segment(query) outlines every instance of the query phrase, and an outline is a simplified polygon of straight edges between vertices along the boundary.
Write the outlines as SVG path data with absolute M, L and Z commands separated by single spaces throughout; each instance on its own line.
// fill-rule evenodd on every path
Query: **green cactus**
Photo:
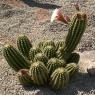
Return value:
M 56 51 L 54 47 L 52 46 L 48 46 L 44 48 L 44 53 L 49 59 L 55 57 L 56 57 Z
M 69 81 L 69 74 L 66 69 L 65 69 L 61 67 L 61 68 L 56 69 L 52 74 L 50 77 L 50 86 L 54 89 L 56 90 L 61 89 L 67 85 Z
M 22 69 L 18 71 L 17 76 L 20 82 L 23 86 L 32 86 L 33 85 L 33 81 L 30 75 L 29 74 L 28 69 Z
M 44 40 L 43 42 L 39 42 L 37 45 L 37 48 L 41 50 L 42 52 L 43 50 L 44 44 Z
M 59 63 L 62 67 L 65 67 L 66 65 L 66 61 L 61 59 L 58 59 Z
M 47 40 L 44 44 L 44 47 L 51 46 L 55 47 L 55 43 L 51 40 Z
M 55 46 L 56 48 L 56 52 L 60 47 L 64 47 L 64 41 L 57 41 Z
M 40 61 L 44 63 L 46 66 L 47 64 L 48 59 L 46 55 L 42 53 L 39 53 L 35 55 L 35 61 Z
M 68 34 L 66 38 L 64 49 L 60 52 L 60 57 L 63 58 L 68 59 L 69 55 L 70 54 L 74 51 L 81 39 L 86 27 L 87 23 L 87 17 L 85 13 L 81 12 L 78 13 L 74 15 L 72 20 L 71 21 L 71 22 L 69 26 L 69 30 Z
M 59 48 L 56 52 L 57 58 L 61 59 L 65 59 L 63 58 L 62 58 L 61 54 L 65 53 L 63 51 L 64 47 L 59 47 Z
M 26 38 L 28 37 L 24 35 L 20 35 L 17 40 L 17 46 L 19 50 L 22 54 L 22 55 L 28 59 L 29 59 L 29 51 L 32 46 L 32 45 L 28 38 Z
M 6 45 L 4 48 L 3 53 L 6 60 L 10 66 L 11 67 L 16 71 L 20 70 L 21 69 L 29 69 L 30 65 L 30 62 L 23 57 L 14 47 L 10 45 Z
M 47 67 L 49 71 L 49 75 L 51 75 L 56 69 L 65 65 L 65 62 L 56 58 L 52 58 L 48 61 L 47 66 Z
M 43 84 L 47 83 L 48 79 L 48 71 L 43 62 L 37 61 L 39 62 L 35 62 L 31 65 L 30 70 L 30 74 L 34 83 L 38 85 L 45 85 Z
M 70 78 L 71 77 L 76 73 L 78 72 L 78 65 L 75 63 L 70 63 L 66 65 L 65 70 L 66 68 L 69 73 Z
M 80 57 L 81 56 L 77 53 L 71 53 L 69 57 L 66 62 L 69 63 L 77 63 L 78 64 Z
M 33 47 L 33 48 L 30 49 L 29 54 L 29 59 L 33 61 L 34 61 L 34 58 L 37 53 L 41 53 L 41 50 L 38 48 Z

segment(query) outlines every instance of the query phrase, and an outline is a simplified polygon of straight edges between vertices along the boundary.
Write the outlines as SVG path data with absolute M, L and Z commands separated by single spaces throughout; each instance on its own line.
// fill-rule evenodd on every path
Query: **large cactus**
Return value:
M 28 69 L 22 69 L 18 71 L 17 76 L 20 82 L 23 86 L 32 86 L 33 85 L 33 81 L 30 75 L 29 74 Z
M 47 66 L 47 67 L 49 71 L 49 75 L 51 75 L 54 71 L 55 70 L 60 67 L 64 66 L 65 64 L 65 62 L 56 58 L 52 58 L 48 61 Z
M 27 37 L 28 36 L 22 35 L 20 35 L 17 40 L 17 46 L 19 50 L 23 55 L 24 56 L 28 59 L 29 59 L 29 51 L 32 46 L 32 45 Z
M 69 74 L 66 69 L 65 69 L 61 67 L 61 68 L 56 69 L 52 74 L 50 77 L 50 85 L 52 88 L 57 90 L 62 88 L 66 86 L 68 84 L 69 80 Z
M 72 77 L 77 71 L 78 73 L 78 65 L 75 63 L 70 63 L 68 64 L 67 65 L 65 68 L 65 70 L 66 68 L 69 73 L 69 76 Z
M 69 54 L 74 51 L 81 39 L 86 27 L 87 21 L 87 17 L 85 13 L 81 12 L 78 13 L 73 16 L 73 17 L 69 26 L 69 30 L 68 34 L 66 38 L 64 49 L 61 51 L 60 56 L 60 57 L 64 58 L 68 58 Z
M 47 83 L 48 79 L 48 71 L 43 62 L 37 61 L 39 62 L 35 62 L 31 65 L 30 70 L 30 74 L 34 83 L 38 85 L 45 85 L 43 84 Z
M 35 61 L 40 61 L 44 63 L 46 66 L 47 64 L 48 59 L 46 55 L 42 53 L 39 53 L 35 55 Z
M 10 45 L 6 45 L 4 48 L 3 53 L 5 58 L 10 66 L 11 67 L 16 71 L 20 70 L 21 69 L 29 69 L 30 65 L 30 62 L 23 57 L 14 47 Z
M 52 46 L 46 46 L 44 49 L 44 53 L 49 59 L 55 57 L 56 57 L 56 51 L 54 47 Z
M 33 61 L 34 61 L 34 58 L 37 53 L 41 53 L 41 50 L 38 48 L 33 47 L 33 48 L 30 49 L 29 54 L 29 59 Z

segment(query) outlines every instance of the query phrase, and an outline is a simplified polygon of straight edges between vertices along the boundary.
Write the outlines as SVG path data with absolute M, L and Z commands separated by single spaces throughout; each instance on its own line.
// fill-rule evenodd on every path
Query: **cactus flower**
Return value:
M 61 12 L 61 10 L 56 8 L 53 12 L 53 13 L 51 17 L 51 22 L 53 22 L 55 20 L 61 21 L 67 24 L 68 22 L 64 17 Z

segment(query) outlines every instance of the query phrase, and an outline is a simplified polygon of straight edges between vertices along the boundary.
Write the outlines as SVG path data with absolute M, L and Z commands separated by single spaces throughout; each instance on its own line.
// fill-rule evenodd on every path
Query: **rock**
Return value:
M 80 54 L 80 59 L 79 63 L 80 71 L 84 73 L 87 73 L 87 69 L 91 69 L 94 65 L 95 68 L 95 51 L 94 50 L 92 51 L 86 51 L 82 53 L 78 53 Z M 92 73 L 92 70 L 91 71 Z

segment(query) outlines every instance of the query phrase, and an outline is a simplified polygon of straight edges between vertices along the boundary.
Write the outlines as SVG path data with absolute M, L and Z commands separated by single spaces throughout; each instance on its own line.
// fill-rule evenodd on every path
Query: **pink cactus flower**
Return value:
M 53 12 L 52 16 L 51 17 L 51 22 L 54 22 L 52 21 L 57 20 L 65 23 L 68 24 L 67 20 L 65 19 L 61 12 L 61 10 L 56 8 Z

